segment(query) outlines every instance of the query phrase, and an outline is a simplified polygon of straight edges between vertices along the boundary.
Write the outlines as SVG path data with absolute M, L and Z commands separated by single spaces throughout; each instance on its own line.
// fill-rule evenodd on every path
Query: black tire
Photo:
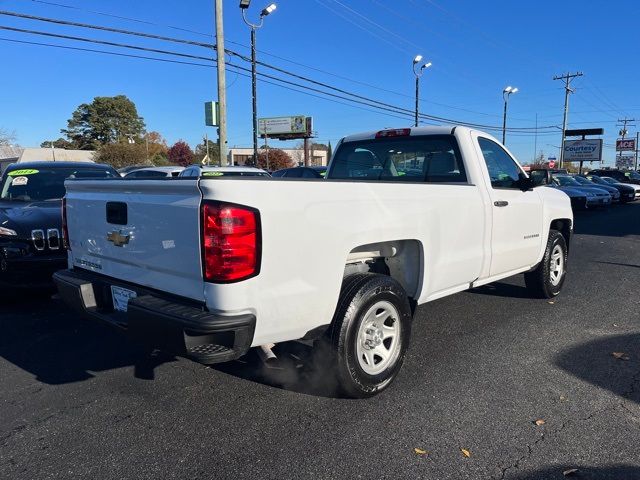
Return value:
M 355 398 L 365 398 L 373 396 L 388 387 L 396 377 L 402 366 L 409 344 L 411 332 L 412 312 L 406 292 L 398 282 L 389 276 L 370 273 L 360 273 L 348 276 L 344 279 L 337 307 L 331 326 L 327 332 L 325 339 L 340 392 L 345 396 Z M 386 327 L 399 330 L 392 339 L 382 340 L 384 326 L 374 326 L 377 337 L 366 341 L 377 342 L 377 346 L 365 345 L 362 336 L 363 332 L 373 332 L 362 323 L 372 321 L 372 316 L 365 317 L 377 305 L 384 305 L 388 311 L 396 311 L 383 323 Z M 369 349 L 369 355 L 374 359 L 375 351 L 382 343 L 382 348 L 393 350 L 393 354 L 389 356 L 388 364 L 381 372 L 367 373 L 360 364 L 367 360 L 358 358 L 358 349 Z M 383 366 L 382 356 L 380 362 L 368 367 L 374 370 Z M 384 313 L 385 307 L 376 310 L 373 314 Z M 388 348 L 386 341 L 390 340 Z
M 539 298 L 553 298 L 559 294 L 566 278 L 568 258 L 568 252 L 566 242 L 562 234 L 555 230 L 550 230 L 549 236 L 544 255 L 542 260 L 535 269 L 529 272 L 525 273 L 525 283 L 528 290 L 535 296 Z M 552 277 L 551 268 L 553 253 L 558 247 L 561 251 L 562 263 L 562 271 L 559 277 Z

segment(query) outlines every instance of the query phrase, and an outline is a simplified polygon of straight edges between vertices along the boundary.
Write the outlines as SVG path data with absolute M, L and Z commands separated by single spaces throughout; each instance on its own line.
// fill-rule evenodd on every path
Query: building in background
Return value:
M 2 146 L 0 149 L 0 172 L 4 172 L 7 166 L 13 163 L 18 163 L 36 161 L 63 161 L 86 162 L 93 162 L 93 159 L 95 151 L 85 150 L 69 150 L 57 148 L 25 148 L 8 146 Z
M 3 173 L 7 166 L 18 161 L 23 150 L 23 148 L 15 146 L 0 146 L 0 174 Z
M 243 165 L 252 160 L 253 154 L 253 148 L 249 147 L 234 147 L 229 149 L 228 160 L 228 164 Z M 309 162 L 310 166 L 326 166 L 328 161 L 328 153 L 326 149 L 309 150 Z M 288 154 L 291 158 L 295 165 L 304 165 L 304 153 L 302 149 L 290 149 L 282 148 L 281 150 Z

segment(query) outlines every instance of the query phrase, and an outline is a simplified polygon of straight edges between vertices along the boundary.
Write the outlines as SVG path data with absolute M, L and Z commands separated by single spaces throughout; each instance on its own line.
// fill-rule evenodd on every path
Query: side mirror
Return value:
M 536 186 L 534 181 L 531 177 L 527 177 L 523 175 L 522 174 L 517 182 L 517 184 L 518 188 L 524 192 L 528 191 L 532 189 Z

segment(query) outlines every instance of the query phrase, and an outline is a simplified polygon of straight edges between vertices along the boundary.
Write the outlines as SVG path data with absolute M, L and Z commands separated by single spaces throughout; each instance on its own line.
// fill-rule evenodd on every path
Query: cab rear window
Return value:
M 454 183 L 467 183 L 467 176 L 455 138 L 451 135 L 431 135 L 425 136 L 390 137 L 342 143 L 335 155 L 327 179 L 346 179 L 354 181 L 419 182 Z

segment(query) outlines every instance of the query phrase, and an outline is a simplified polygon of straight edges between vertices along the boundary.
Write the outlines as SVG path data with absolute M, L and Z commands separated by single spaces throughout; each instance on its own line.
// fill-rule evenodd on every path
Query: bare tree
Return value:
M 12 144 L 16 142 L 16 137 L 15 132 L 10 132 L 2 128 L 0 128 L 0 146 L 7 146 Z

